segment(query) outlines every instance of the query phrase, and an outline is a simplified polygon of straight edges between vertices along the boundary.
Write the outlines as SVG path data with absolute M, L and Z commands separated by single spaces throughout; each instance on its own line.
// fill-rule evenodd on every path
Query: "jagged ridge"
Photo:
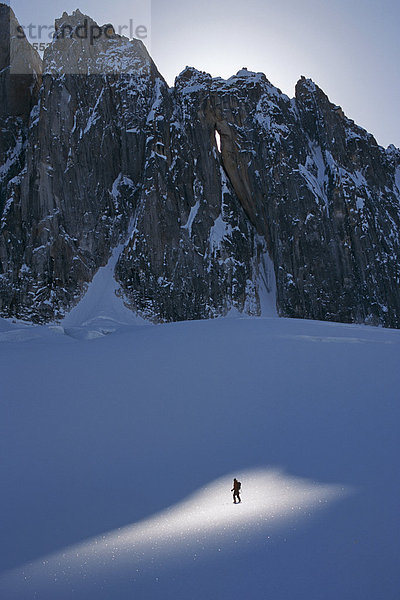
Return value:
M 263 74 L 242 70 L 226 81 L 187 67 L 170 90 L 141 42 L 113 34 L 96 42 L 59 36 L 46 51 L 38 101 L 31 112 L 15 169 L 21 175 L 1 181 L 1 192 L 6 201 L 0 229 L 1 314 L 45 321 L 60 318 L 82 295 L 98 268 L 106 263 L 113 247 L 122 241 L 126 244 L 115 269 L 125 300 L 132 309 L 151 320 L 164 321 L 211 317 L 227 313 L 232 308 L 253 315 L 261 314 L 264 297 L 276 288 L 277 309 L 282 316 L 400 326 L 399 258 L 400 200 L 400 150 L 379 147 L 373 137 L 346 117 L 311 80 L 303 78 L 297 83 L 295 99 L 289 99 L 270 83 Z M 86 16 L 77 11 L 57 21 L 58 31 L 66 21 L 76 28 Z M 0 164 L 8 164 L 3 151 Z M 217 145 L 216 130 L 220 136 L 221 148 Z

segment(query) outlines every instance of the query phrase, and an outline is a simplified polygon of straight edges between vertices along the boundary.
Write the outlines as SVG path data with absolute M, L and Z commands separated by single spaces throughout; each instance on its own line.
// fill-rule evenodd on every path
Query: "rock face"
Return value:
M 59 34 L 44 55 L 42 83 L 38 100 L 30 115 L 29 132 L 19 200 L 12 202 L 2 222 L 0 248 L 2 267 L 2 311 L 42 322 L 58 318 L 79 299 L 98 268 L 107 262 L 111 249 L 127 231 L 128 225 L 134 214 L 142 170 L 146 119 L 151 107 L 158 72 L 140 41 L 129 42 L 116 36 L 99 41 L 97 48 L 92 47 L 89 39 L 61 35 L 65 24 L 77 29 L 84 20 L 84 16 L 77 10 L 72 16 L 65 15 L 56 24 Z M 107 66 L 113 64 L 117 74 L 111 70 L 103 75 L 101 61 Z M 87 73 L 82 73 L 82 57 L 86 57 Z
M 7 188 L 10 181 L 20 173 L 24 165 L 23 150 L 27 134 L 27 129 L 29 114 L 33 106 L 37 101 L 41 78 L 41 60 L 24 36 L 18 35 L 18 23 L 12 10 L 4 4 L 0 4 L 0 158 L 0 214 L 3 214 L 7 197 Z
M 373 137 L 348 119 L 312 81 L 303 78 L 297 83 L 295 99 L 288 99 L 261 74 L 244 69 L 226 81 L 186 67 L 170 90 L 141 42 L 116 35 L 110 25 L 101 27 L 103 34 L 96 41 L 76 34 L 97 24 L 77 11 L 56 21 L 57 37 L 44 54 L 43 75 L 32 69 L 35 85 L 17 118 L 9 105 L 1 123 L 9 153 L 17 120 L 21 138 L 13 162 L 2 150 L 0 172 L 9 174 L 0 181 L 0 193 L 4 199 L 0 233 L 0 314 L 44 322 L 58 319 L 79 300 L 99 267 L 107 263 L 113 247 L 123 244 L 115 272 L 127 305 L 153 322 L 205 318 L 226 314 L 231 308 L 255 316 L 275 307 L 281 316 L 400 326 L 399 249 L 400 213 L 400 150 L 379 148 Z

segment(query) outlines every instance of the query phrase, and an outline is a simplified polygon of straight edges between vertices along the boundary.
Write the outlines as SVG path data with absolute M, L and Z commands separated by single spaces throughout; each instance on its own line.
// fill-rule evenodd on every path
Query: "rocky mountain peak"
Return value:
M 186 68 L 176 77 L 175 82 L 175 89 L 180 92 L 187 94 L 191 93 L 198 90 L 199 88 L 203 88 L 207 89 L 210 87 L 212 80 L 212 76 L 204 71 L 200 71 L 192 67 L 186 66 Z
M 131 40 L 116 33 L 113 25 L 109 23 L 99 26 L 92 18 L 76 9 L 72 14 L 63 13 L 62 17 L 55 21 L 55 35 L 51 44 L 44 53 L 44 72 L 51 75 L 64 74 L 86 75 L 105 74 L 123 74 L 134 73 L 144 69 L 148 71 L 154 70 L 154 64 L 141 40 L 135 39 Z
M 174 88 L 170 90 L 141 42 L 117 35 L 111 25 L 99 27 L 92 19 L 76 11 L 57 20 L 57 35 L 44 56 L 44 76 L 27 123 L 12 117 L 15 106 L 10 106 L 4 120 L 0 166 L 0 314 L 44 322 L 59 319 L 79 301 L 97 270 L 113 256 L 120 295 L 131 309 L 153 322 L 211 318 L 233 311 L 254 315 L 278 313 L 283 316 L 400 326 L 400 150 L 379 148 L 372 135 L 356 125 L 311 79 L 300 78 L 294 99 L 289 99 L 262 74 L 243 69 L 226 80 L 187 66 L 176 79 Z

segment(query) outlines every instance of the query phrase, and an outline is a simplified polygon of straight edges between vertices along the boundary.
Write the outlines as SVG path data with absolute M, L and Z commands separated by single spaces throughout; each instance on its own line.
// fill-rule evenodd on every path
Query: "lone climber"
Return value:
M 240 496 L 241 482 L 234 478 L 233 485 L 231 492 L 233 492 L 233 502 L 236 503 L 236 498 L 240 504 L 241 501 Z

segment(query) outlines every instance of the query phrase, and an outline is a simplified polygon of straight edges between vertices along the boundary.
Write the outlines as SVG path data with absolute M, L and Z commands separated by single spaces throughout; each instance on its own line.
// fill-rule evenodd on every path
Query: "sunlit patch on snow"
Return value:
M 343 494 L 345 488 L 335 485 L 324 485 L 288 476 L 277 470 L 258 469 L 235 475 L 242 481 L 241 504 L 234 507 L 230 490 L 234 474 L 223 477 L 209 484 L 181 503 L 168 509 L 152 518 L 111 534 L 106 539 L 110 544 L 126 550 L 140 544 L 143 548 L 156 545 L 164 546 L 168 553 L 172 549 L 179 550 L 178 542 L 186 542 L 185 546 L 192 541 L 197 542 L 201 537 L 204 541 L 217 537 L 244 534 L 248 537 L 262 529 L 267 530 L 294 518 L 299 519 L 309 515 L 311 510 L 325 505 Z
M 144 570 L 157 564 L 162 568 L 167 567 L 169 561 L 183 553 L 184 558 L 197 557 L 199 552 L 205 557 L 214 550 L 229 552 L 233 542 L 248 545 L 262 536 L 267 541 L 270 535 L 282 529 L 289 535 L 301 521 L 312 517 L 314 512 L 347 495 L 349 491 L 338 485 L 327 485 L 289 476 L 278 470 L 259 469 L 224 476 L 207 485 L 182 502 L 148 519 L 69 548 L 12 573 L 7 576 L 11 588 L 15 590 L 22 581 L 28 581 L 47 598 L 54 581 L 61 582 L 76 589 L 83 577 L 86 583 L 92 580 L 94 586 L 100 575 L 103 581 L 107 581 L 107 577 L 124 577 L 134 569 Z M 230 490 L 235 474 L 242 482 L 242 503 L 234 505 Z

